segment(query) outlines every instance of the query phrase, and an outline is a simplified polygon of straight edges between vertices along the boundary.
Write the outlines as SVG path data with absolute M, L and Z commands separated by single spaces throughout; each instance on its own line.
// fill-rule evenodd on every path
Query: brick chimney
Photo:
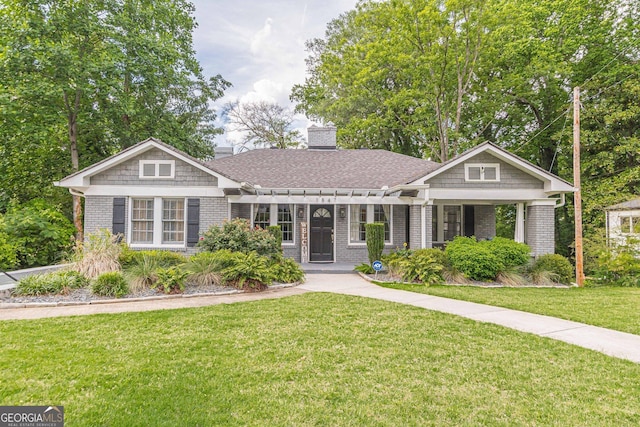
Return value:
M 214 158 L 217 159 L 221 159 L 223 158 L 232 156 L 234 153 L 234 148 L 231 146 L 216 146 L 214 150 Z
M 337 128 L 330 122 L 325 126 L 320 126 L 312 125 L 307 129 L 308 133 L 308 149 L 315 150 L 336 150 L 336 134 Z

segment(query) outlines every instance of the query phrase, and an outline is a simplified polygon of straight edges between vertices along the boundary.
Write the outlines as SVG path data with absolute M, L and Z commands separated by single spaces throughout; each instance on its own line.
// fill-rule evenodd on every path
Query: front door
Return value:
M 333 216 L 334 210 L 334 206 L 330 205 L 311 205 L 310 214 L 310 262 L 318 261 L 333 262 L 333 231 L 334 221 Z

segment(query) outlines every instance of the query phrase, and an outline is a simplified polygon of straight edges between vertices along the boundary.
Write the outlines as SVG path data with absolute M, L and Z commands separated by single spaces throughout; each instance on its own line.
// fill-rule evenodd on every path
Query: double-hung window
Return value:
M 130 243 L 135 246 L 184 246 L 185 242 L 185 199 L 154 197 L 152 198 L 135 198 L 131 199 Z
M 391 243 L 392 228 L 391 227 L 392 222 L 391 213 L 391 205 L 370 205 L 360 204 L 358 205 L 350 205 L 349 222 L 349 239 L 350 243 L 357 244 L 366 242 L 366 224 L 375 222 L 385 224 L 385 243 Z
M 257 204 L 253 206 L 253 226 L 265 229 L 271 225 L 279 225 L 282 231 L 282 242 L 285 244 L 294 244 L 294 226 L 293 205 L 285 204 Z

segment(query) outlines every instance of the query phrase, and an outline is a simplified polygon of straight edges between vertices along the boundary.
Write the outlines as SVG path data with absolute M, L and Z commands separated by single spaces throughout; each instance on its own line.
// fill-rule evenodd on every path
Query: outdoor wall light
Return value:
M 341 218 L 345 218 L 346 216 L 346 208 L 343 206 L 342 205 L 339 209 L 339 214 Z
M 304 209 L 303 207 L 299 207 L 297 213 L 298 218 L 301 219 L 304 217 Z

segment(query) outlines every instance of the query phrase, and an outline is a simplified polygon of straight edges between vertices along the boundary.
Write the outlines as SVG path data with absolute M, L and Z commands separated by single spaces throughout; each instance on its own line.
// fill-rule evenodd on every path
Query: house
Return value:
M 381 150 L 344 150 L 336 148 L 336 127 L 309 127 L 308 150 L 258 149 L 234 155 L 218 156 L 214 161 L 202 162 L 158 140 L 151 138 L 61 180 L 57 184 L 85 197 L 85 232 L 90 233 L 105 227 L 123 235 L 132 248 L 163 248 L 194 253 L 200 235 L 211 226 L 236 217 L 249 219 L 254 226 L 278 225 L 282 228 L 284 254 L 298 261 L 359 263 L 367 260 L 365 223 L 384 222 L 387 250 L 398 247 L 425 248 L 442 245 L 460 235 L 490 240 L 496 233 L 495 206 L 508 204 L 517 206 L 515 240 L 530 244 L 534 256 L 554 252 L 554 211 L 574 189 L 571 184 L 491 143 L 484 143 L 442 164 Z
M 629 201 L 610 206 L 605 208 L 606 222 L 606 233 L 608 246 L 623 246 L 627 244 L 632 240 L 637 241 L 634 243 L 640 242 L 640 197 Z

